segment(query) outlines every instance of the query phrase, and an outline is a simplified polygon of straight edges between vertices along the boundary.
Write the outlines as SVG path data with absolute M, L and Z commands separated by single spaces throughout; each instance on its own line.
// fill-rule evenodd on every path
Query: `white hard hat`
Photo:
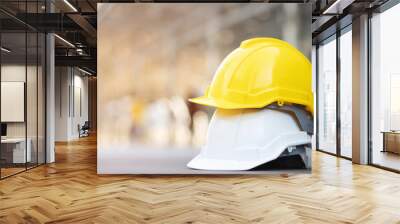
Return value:
M 214 114 L 209 125 L 206 144 L 198 155 L 187 164 L 188 168 L 207 170 L 248 170 L 256 167 L 278 158 L 284 151 L 288 149 L 292 150 L 302 146 L 311 144 L 311 138 L 307 132 L 303 131 L 293 115 L 282 111 L 266 108 L 262 109 L 249 109 L 231 110 L 217 109 Z

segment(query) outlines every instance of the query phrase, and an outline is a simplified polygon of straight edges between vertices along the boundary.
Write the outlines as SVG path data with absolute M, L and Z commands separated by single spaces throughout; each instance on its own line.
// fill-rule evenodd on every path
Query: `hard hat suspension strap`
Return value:
M 302 130 L 306 132 L 310 135 L 313 135 L 313 118 L 311 114 L 305 110 L 305 108 L 299 105 L 291 104 L 285 105 L 287 104 L 281 105 L 277 105 L 279 104 L 275 103 L 267 106 L 266 108 L 277 110 L 289 113 L 290 114 L 295 117 L 295 119 Z

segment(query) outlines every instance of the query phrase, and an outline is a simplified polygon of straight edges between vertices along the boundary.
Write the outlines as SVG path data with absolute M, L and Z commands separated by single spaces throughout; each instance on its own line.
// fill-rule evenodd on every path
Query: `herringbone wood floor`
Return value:
M 313 174 L 269 176 L 100 176 L 96 175 L 96 139 L 92 137 L 80 141 L 57 145 L 57 163 L 40 167 L 7 179 L 0 181 L 0 223 L 180 223 L 374 223 L 400 223 L 400 175 L 371 167 L 354 165 L 348 161 L 320 153 L 314 153 Z

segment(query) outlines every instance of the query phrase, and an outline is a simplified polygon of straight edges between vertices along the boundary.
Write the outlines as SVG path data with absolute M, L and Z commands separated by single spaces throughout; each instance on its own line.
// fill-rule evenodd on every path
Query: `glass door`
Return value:
M 45 163 L 45 61 L 46 57 L 45 46 L 46 42 L 45 35 L 34 28 L 27 25 L 1 12 L 0 17 L 7 19 L 11 25 L 4 23 L 0 23 L 0 45 L 1 49 L 0 60 L 0 91 L 1 99 L 0 112 L 1 133 L 0 156 L 0 179 L 4 178 L 37 166 L 41 164 Z M 18 3 L 21 13 L 40 13 L 44 12 L 40 6 L 44 5 L 45 1 L 38 1 L 24 2 L 22 1 Z M 7 2 L 1 2 L 0 6 L 7 5 Z
M 37 161 L 38 165 L 44 164 L 46 160 L 45 139 L 45 113 L 46 115 L 45 109 L 46 89 L 45 91 L 46 86 L 45 82 L 46 82 L 45 76 L 46 54 L 45 49 L 46 41 L 45 34 L 41 33 L 38 33 L 38 55 L 37 74 L 37 96 L 38 94 L 37 103 L 38 103 L 37 108 L 37 117 L 37 154 L 38 152 Z
M 29 30 L 27 33 L 27 82 L 27 96 L 26 100 L 27 106 L 26 111 L 27 109 L 27 149 L 29 153 L 30 159 L 27 163 L 27 167 L 30 168 L 37 166 L 38 162 L 38 140 L 37 136 L 38 132 L 38 64 L 38 47 L 37 49 L 38 41 L 38 36 L 36 32 Z
M 25 31 L 20 32 L 2 32 L 1 35 L 1 87 L 1 104 L 0 108 L 1 112 L 1 143 L 0 147 L 1 153 L 1 177 L 3 178 L 26 170 L 26 164 L 31 161 L 31 152 L 26 140 L 27 139 L 26 108 L 26 84 L 27 70 L 26 63 L 27 57 L 26 44 L 27 40 Z
M 340 55 L 340 89 L 339 93 L 340 99 L 340 152 L 340 156 L 351 158 L 352 156 L 352 36 L 351 25 L 342 30 L 341 35 L 339 39 L 340 51 L 339 49 Z
M 336 134 L 337 130 L 336 115 L 336 100 L 337 91 L 336 84 L 337 80 L 336 61 L 336 36 L 334 35 L 319 45 L 317 50 L 318 58 L 318 110 L 318 121 L 317 146 L 319 150 L 334 154 L 336 154 L 337 147 Z

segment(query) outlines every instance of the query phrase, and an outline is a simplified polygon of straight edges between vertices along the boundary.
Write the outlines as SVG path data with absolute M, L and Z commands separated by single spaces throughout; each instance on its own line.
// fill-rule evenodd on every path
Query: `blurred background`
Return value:
M 196 154 L 205 141 L 208 124 L 214 109 L 189 103 L 186 99 L 202 95 L 212 79 L 214 72 L 225 56 L 240 45 L 243 40 L 256 37 L 275 37 L 289 42 L 310 58 L 311 50 L 311 7 L 307 4 L 236 4 L 119 4 L 105 3 L 98 6 L 98 135 L 99 152 L 108 147 L 111 151 L 124 148 L 123 152 L 134 150 L 147 152 L 151 150 L 159 155 L 166 150 L 176 149 L 179 156 L 190 151 L 188 158 Z M 167 159 L 175 156 L 169 153 Z

